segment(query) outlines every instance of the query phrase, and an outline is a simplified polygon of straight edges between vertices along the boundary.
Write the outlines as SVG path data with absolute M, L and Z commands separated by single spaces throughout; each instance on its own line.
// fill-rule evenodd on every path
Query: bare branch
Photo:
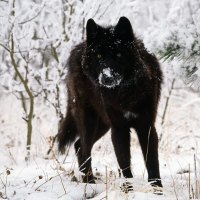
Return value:
M 169 95 L 167 97 L 163 113 L 162 118 L 161 125 L 163 128 L 163 126 L 165 122 L 167 112 L 169 104 L 170 99 L 172 94 L 172 90 L 173 91 L 176 79 L 174 78 L 172 81 L 171 87 L 169 93 Z M 159 141 L 161 141 L 163 136 L 163 129 L 162 127 L 162 131 L 160 135 Z
M 29 22 L 33 20 L 39 16 L 45 6 L 45 3 L 43 6 L 35 16 L 25 21 L 19 23 L 17 23 L 21 25 Z
M 7 3 L 8 3 L 8 0 L 0 0 L 1 1 Z
M 25 89 L 25 90 L 29 97 L 30 101 L 29 112 L 27 116 L 27 152 L 27 158 L 25 159 L 29 159 L 29 154 L 31 142 L 32 132 L 32 123 L 34 108 L 34 97 L 31 90 L 28 85 L 28 83 L 23 77 L 18 68 L 18 66 L 15 60 L 14 53 L 14 44 L 13 33 L 11 36 L 11 47 L 10 54 L 11 62 L 17 75 L 22 83 Z
M 1 46 L 7 51 L 10 53 L 10 49 L 3 44 L 1 42 L 0 45 Z

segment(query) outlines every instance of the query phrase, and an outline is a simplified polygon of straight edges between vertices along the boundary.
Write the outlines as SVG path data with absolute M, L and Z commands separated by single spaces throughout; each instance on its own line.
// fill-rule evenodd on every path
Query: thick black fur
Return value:
M 127 18 L 121 17 L 116 26 L 108 27 L 102 27 L 96 24 L 93 19 L 89 19 L 87 23 L 87 39 L 75 47 L 71 52 L 68 63 L 67 85 L 68 91 L 68 102 L 67 113 L 58 134 L 59 149 L 63 154 L 66 146 L 72 143 L 78 138 L 74 144 L 78 159 L 80 169 L 85 175 L 82 181 L 87 182 L 94 183 L 94 178 L 91 166 L 91 150 L 95 142 L 99 139 L 111 128 L 112 136 L 112 141 L 118 162 L 125 178 L 133 178 L 130 166 L 130 128 L 134 128 L 138 136 L 148 173 L 148 181 L 155 181 L 152 185 L 162 187 L 160 177 L 158 155 L 158 139 L 155 127 L 155 122 L 162 81 L 162 75 L 159 64 L 155 56 L 147 52 L 142 42 L 136 38 L 132 30 L 132 26 Z

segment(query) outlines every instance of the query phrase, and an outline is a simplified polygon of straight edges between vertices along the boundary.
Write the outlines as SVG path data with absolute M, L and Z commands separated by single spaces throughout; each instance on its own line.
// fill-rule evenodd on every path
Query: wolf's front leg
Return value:
M 113 127 L 112 128 L 112 141 L 117 159 L 120 167 L 125 178 L 132 178 L 133 176 L 131 170 L 131 165 L 130 145 L 130 129 L 126 126 L 115 127 L 117 126 Z
M 147 168 L 148 176 L 148 181 L 152 183 L 150 184 L 153 186 L 163 187 L 162 186 L 159 169 L 158 150 L 158 139 L 156 130 L 154 126 L 146 123 L 147 122 L 141 123 L 141 126 L 136 129 L 139 140 L 142 150 L 144 158 L 145 163 Z

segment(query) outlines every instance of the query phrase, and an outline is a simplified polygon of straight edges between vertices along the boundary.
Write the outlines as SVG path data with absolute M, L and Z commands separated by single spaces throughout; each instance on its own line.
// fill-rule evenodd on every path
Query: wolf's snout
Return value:
M 120 84 L 121 80 L 120 75 L 119 77 L 118 73 L 114 73 L 110 68 L 106 68 L 104 69 L 103 70 L 101 74 L 100 72 L 99 79 L 99 84 L 108 88 L 113 88 Z
M 114 78 L 112 76 L 108 76 L 104 74 L 103 74 L 101 78 L 101 83 L 106 86 L 113 86 L 111 85 L 115 84 Z

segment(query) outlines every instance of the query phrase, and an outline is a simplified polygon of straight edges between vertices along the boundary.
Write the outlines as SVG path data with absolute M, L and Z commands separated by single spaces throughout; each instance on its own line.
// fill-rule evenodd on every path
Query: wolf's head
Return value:
M 86 28 L 87 34 L 85 54 L 84 53 L 82 65 L 84 73 L 88 76 L 93 83 L 101 87 L 114 88 L 118 86 L 122 86 L 134 84 L 137 80 L 137 74 L 140 70 L 142 63 L 137 49 L 134 43 L 135 39 L 130 21 L 125 17 L 121 17 L 118 22 L 116 26 L 104 27 L 97 25 L 93 19 L 88 19 Z

